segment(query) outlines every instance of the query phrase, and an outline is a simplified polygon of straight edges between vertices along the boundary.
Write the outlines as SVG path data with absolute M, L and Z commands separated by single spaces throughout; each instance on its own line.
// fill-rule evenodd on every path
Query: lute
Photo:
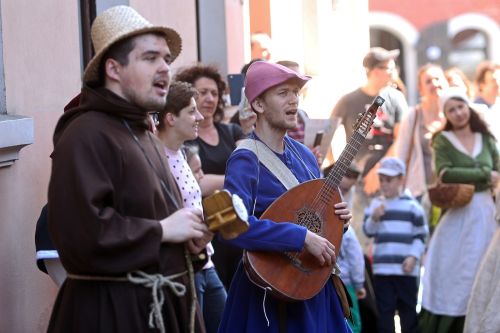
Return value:
M 340 248 L 343 232 L 343 222 L 334 212 L 334 205 L 342 200 L 338 186 L 364 140 L 370 129 L 378 109 L 385 101 L 382 97 L 377 96 L 370 107 L 359 117 L 354 127 L 354 131 L 328 177 L 304 182 L 289 190 L 274 201 L 260 217 L 262 219 L 269 219 L 276 222 L 292 222 L 303 226 L 329 240 L 335 247 L 337 254 Z M 305 300 L 313 297 L 322 289 L 332 273 L 333 266 L 320 266 L 316 259 L 306 251 L 281 253 L 258 251 L 244 251 L 243 260 L 247 275 L 254 284 L 267 289 L 275 296 L 286 301 L 292 301 Z

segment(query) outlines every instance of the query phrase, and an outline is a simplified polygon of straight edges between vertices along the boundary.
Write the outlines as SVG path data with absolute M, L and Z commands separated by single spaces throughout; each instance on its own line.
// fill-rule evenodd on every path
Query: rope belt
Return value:
M 186 287 L 182 283 L 173 281 L 175 279 L 189 273 L 186 271 L 168 276 L 164 276 L 160 274 L 150 274 L 140 271 L 137 271 L 128 273 L 126 277 L 117 277 L 95 276 L 82 275 L 67 273 L 68 278 L 77 280 L 94 281 L 121 282 L 129 282 L 137 285 L 141 285 L 147 288 L 151 288 L 151 292 L 153 300 L 150 306 L 151 310 L 149 314 L 149 320 L 148 322 L 149 328 L 157 328 L 163 333 L 165 332 L 165 327 L 161 310 L 165 300 L 163 289 L 164 286 L 169 287 L 172 292 L 178 297 L 184 296 L 186 292 Z

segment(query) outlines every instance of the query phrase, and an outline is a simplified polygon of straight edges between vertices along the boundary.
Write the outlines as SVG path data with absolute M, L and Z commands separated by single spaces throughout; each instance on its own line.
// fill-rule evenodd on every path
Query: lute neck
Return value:
M 372 125 L 378 109 L 385 101 L 382 97 L 377 96 L 372 104 L 358 120 L 355 125 L 353 134 L 349 139 L 344 149 L 327 177 L 326 177 L 325 182 L 319 193 L 320 200 L 326 203 L 331 196 L 337 190 L 338 186 L 361 146 Z
M 364 140 L 365 139 L 363 135 L 355 131 L 349 140 L 344 149 L 329 174 L 325 179 L 325 183 L 330 187 L 336 188 L 340 183 L 347 170 L 351 164 L 355 156 L 359 150 Z M 324 189 L 327 186 L 323 186 Z

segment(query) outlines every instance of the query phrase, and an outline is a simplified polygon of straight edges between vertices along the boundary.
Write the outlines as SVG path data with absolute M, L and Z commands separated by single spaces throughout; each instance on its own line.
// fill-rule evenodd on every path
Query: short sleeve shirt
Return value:
M 407 111 L 408 107 L 405 97 L 401 92 L 391 87 L 387 87 L 378 94 L 386 100 L 384 104 L 377 113 L 372 127 L 355 158 L 360 168 L 364 169 L 363 174 L 367 173 L 385 153 L 394 140 L 394 126 L 401 121 L 403 114 Z M 339 118 L 344 126 L 347 140 L 352 136 L 359 113 L 365 112 L 372 103 L 376 96 L 370 96 L 363 92 L 361 88 L 358 89 L 342 97 L 336 105 L 332 113 L 332 117 Z
M 183 201 L 183 207 L 189 207 L 198 208 L 202 211 L 201 191 L 199 186 L 181 151 L 182 150 L 175 151 L 165 148 L 166 154 L 171 172 L 179 188 Z
M 187 142 L 187 144 L 193 144 L 199 146 L 199 154 L 202 165 L 202 169 L 205 174 L 212 174 L 221 175 L 225 174 L 226 167 L 226 163 L 234 149 L 236 148 L 236 142 L 244 138 L 244 134 L 239 125 L 235 124 L 230 124 L 214 123 L 215 126 L 219 135 L 219 143 L 215 146 L 208 144 L 200 138 Z

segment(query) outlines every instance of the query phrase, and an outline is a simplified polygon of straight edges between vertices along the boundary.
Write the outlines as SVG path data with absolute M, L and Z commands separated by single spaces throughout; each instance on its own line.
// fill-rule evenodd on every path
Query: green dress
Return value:
M 441 132 L 434 138 L 433 142 L 435 169 L 445 183 L 471 183 L 475 185 L 475 193 L 470 203 L 463 207 L 448 209 L 440 221 L 430 241 L 425 264 L 425 271 L 422 281 L 423 292 L 422 297 L 422 309 L 420 323 L 420 332 L 462 332 L 468 302 L 472 286 L 479 264 L 497 226 L 494 219 L 495 209 L 491 193 L 490 175 L 492 170 L 498 170 L 498 152 L 493 139 L 489 136 L 476 133 L 475 147 L 472 153 L 468 153 L 453 133 L 449 132 Z

